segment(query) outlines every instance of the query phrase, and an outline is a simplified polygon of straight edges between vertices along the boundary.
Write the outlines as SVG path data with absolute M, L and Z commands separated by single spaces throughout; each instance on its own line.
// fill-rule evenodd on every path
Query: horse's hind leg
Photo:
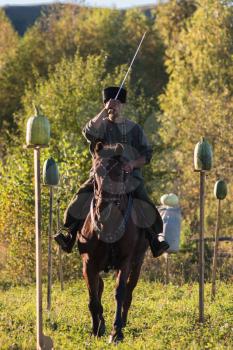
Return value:
M 94 268 L 90 266 L 85 264 L 83 268 L 83 275 L 85 279 L 87 286 L 89 294 L 89 309 L 91 314 L 92 320 L 92 331 L 93 335 L 98 336 L 100 335 L 99 330 L 100 332 L 100 317 L 102 317 L 103 312 L 103 308 L 100 302 L 99 295 L 99 274 Z M 103 334 L 103 330 L 102 332 L 101 336 Z
M 124 336 L 123 335 L 122 328 L 123 324 L 122 319 L 122 308 L 125 296 L 126 287 L 126 283 L 128 276 L 128 266 L 124 269 L 119 270 L 117 278 L 117 283 L 115 295 L 116 305 L 116 310 L 114 322 L 113 327 L 110 338 L 110 342 L 112 342 L 116 343 L 123 340 Z
M 133 265 L 129 278 L 127 282 L 126 289 L 126 293 L 123 305 L 122 316 L 122 323 L 123 327 L 125 327 L 127 322 L 127 318 L 129 309 L 131 305 L 132 299 L 132 295 L 133 291 L 137 284 L 140 274 L 142 263 L 143 262 L 141 262 L 134 265 Z
M 102 313 L 99 314 L 99 325 L 98 336 L 100 336 L 104 335 L 105 331 L 105 321 L 103 315 L 103 307 L 102 309 Z M 101 303 L 101 299 L 104 288 L 104 284 L 103 280 L 101 276 L 99 276 L 99 287 L 98 294 L 100 305 Z

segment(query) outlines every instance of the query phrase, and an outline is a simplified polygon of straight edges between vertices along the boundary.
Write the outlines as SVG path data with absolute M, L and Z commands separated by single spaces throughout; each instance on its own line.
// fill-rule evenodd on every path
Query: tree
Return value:
M 0 36 L 0 71 L 4 69 L 3 68 L 9 57 L 10 57 L 14 56 L 19 40 L 17 33 L 16 33 L 11 24 L 4 11 L 0 9 L 0 25 L 1 29 Z
M 3 122 L 8 123 L 8 127 L 13 124 L 13 115 L 21 106 L 21 100 L 28 85 L 33 87 L 40 76 L 46 78 L 48 74 L 63 57 L 73 57 L 78 49 L 81 56 L 85 58 L 91 54 L 98 55 L 104 52 L 107 58 L 107 70 L 112 73 L 116 67 L 123 64 L 129 64 L 133 56 L 144 31 L 149 32 L 133 68 L 132 73 L 132 82 L 138 85 L 139 93 L 141 89 L 149 96 L 157 97 L 166 82 L 166 76 L 163 63 L 163 56 L 164 48 L 154 23 L 154 17 L 149 18 L 141 10 L 130 10 L 125 12 L 108 9 L 89 9 L 72 5 L 59 4 L 51 7 L 50 11 L 42 16 L 33 27 L 28 30 L 22 39 L 14 57 L 10 57 L 5 66 L 4 71 L 0 73 L 0 83 L 2 92 L 0 96 L 0 127 Z
M 177 41 L 177 45 L 168 48 L 169 54 L 166 63 L 170 76 L 166 91 L 160 98 L 160 104 L 163 111 L 161 118 L 161 135 L 164 143 L 171 151 L 166 158 L 167 169 L 176 169 L 176 174 L 173 180 L 173 190 L 178 191 L 181 196 L 186 218 L 192 226 L 198 206 L 198 176 L 193 175 L 192 163 L 194 146 L 199 140 L 201 136 L 206 136 L 214 149 L 214 169 L 208 178 L 207 189 L 208 217 L 207 222 L 213 226 L 215 211 L 213 193 L 214 182 L 219 176 L 223 176 L 229 182 L 232 176 L 230 168 L 233 160 L 232 143 L 230 133 L 232 122 L 231 114 L 232 106 L 233 78 L 232 55 L 233 46 L 232 15 L 232 9 L 228 1 L 224 2 L 217 0 L 203 0 L 198 5 L 197 9 L 181 29 Z M 230 223 L 230 219 L 227 215 L 224 220 L 225 224 Z M 231 206 L 229 202 L 227 212 Z
M 27 85 L 34 86 L 39 77 L 47 77 L 49 68 L 50 70 L 65 56 L 74 56 L 77 47 L 72 40 L 75 30 L 72 19 L 75 15 L 77 9 L 72 5 L 63 6 L 57 5 L 53 6 L 50 14 L 44 14 L 41 19 L 37 21 L 35 25 L 27 31 L 23 38 L 21 39 L 14 56 L 9 56 L 4 66 L 4 70 L 0 72 L 0 84 L 1 88 L 0 103 L 0 128 L 3 123 L 7 123 L 5 128 L 13 127 L 13 114 L 21 108 L 21 99 L 23 96 Z M 69 14 L 69 19 L 66 18 Z
M 167 48 L 169 48 L 176 45 L 179 40 L 179 34 L 186 26 L 187 19 L 191 17 L 195 11 L 197 6 L 197 0 L 171 0 L 167 2 L 162 4 L 157 7 L 156 28 L 157 28 Z

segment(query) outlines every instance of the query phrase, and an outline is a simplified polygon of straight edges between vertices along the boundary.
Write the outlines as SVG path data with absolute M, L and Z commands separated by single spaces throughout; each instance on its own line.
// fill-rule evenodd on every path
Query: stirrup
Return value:
M 63 226 L 60 226 L 57 232 L 56 231 L 56 235 L 55 233 L 53 237 L 55 240 L 56 241 L 57 241 L 61 238 L 60 237 L 64 238 L 64 240 L 67 240 L 70 234 L 69 229 Z
M 146 231 L 146 238 L 148 239 L 150 247 L 153 257 L 158 257 L 160 256 L 168 250 L 170 246 L 169 245 L 165 240 L 159 241 L 158 237 L 151 230 L 147 230 L 149 231 Z
M 150 244 L 151 249 L 152 253 L 155 258 L 160 256 L 168 250 L 170 246 L 169 245 L 166 241 L 158 242 L 155 243 L 157 244 L 152 244 L 154 243 L 153 240 Z
M 75 242 L 73 244 L 72 240 L 72 236 L 69 229 L 64 227 L 65 226 L 61 226 L 58 230 L 56 234 L 54 235 L 54 239 L 58 244 L 61 248 L 61 249 L 67 253 L 70 253 L 72 250 L 73 246 Z

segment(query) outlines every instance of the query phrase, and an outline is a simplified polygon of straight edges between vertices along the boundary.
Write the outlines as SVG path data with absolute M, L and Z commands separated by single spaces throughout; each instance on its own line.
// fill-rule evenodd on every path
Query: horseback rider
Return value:
M 152 150 L 141 127 L 132 121 L 123 117 L 123 107 L 126 102 L 127 92 L 125 89 L 111 86 L 103 89 L 103 97 L 104 109 L 95 117 L 86 124 L 83 130 L 83 134 L 90 145 L 90 151 L 93 155 L 95 146 L 100 140 L 103 144 L 112 145 L 118 143 L 122 144 L 124 148 L 124 159 L 128 159 L 123 166 L 123 170 L 131 175 L 130 187 L 127 190 L 133 194 L 133 198 L 141 205 L 145 221 L 141 226 L 145 230 L 147 239 L 148 239 L 153 256 L 157 257 L 164 253 L 169 247 L 168 243 L 164 239 L 162 235 L 160 235 L 163 231 L 163 223 L 160 215 L 157 209 L 149 197 L 144 186 L 144 183 L 140 168 L 149 163 L 152 156 Z M 92 170 L 91 170 L 89 179 L 82 185 L 69 204 L 64 215 L 64 227 L 58 232 L 54 238 L 65 252 L 70 253 L 76 241 L 77 231 L 80 231 L 83 225 L 90 208 L 90 204 L 93 197 L 94 187 L 94 175 Z M 65 230 L 67 234 L 62 233 Z

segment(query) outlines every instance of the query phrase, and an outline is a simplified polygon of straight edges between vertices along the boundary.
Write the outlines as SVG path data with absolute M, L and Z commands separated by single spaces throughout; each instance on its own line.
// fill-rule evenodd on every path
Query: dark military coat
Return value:
M 150 162 L 152 155 L 152 148 L 147 139 L 144 133 L 142 128 L 136 123 L 128 119 L 123 120 L 122 122 L 116 123 L 111 121 L 107 118 L 104 118 L 101 124 L 99 130 L 94 126 L 93 119 L 89 121 L 86 125 L 83 130 L 83 134 L 87 140 L 90 144 L 90 150 L 93 155 L 95 144 L 101 140 L 105 144 L 111 145 L 118 143 L 122 143 L 124 147 L 124 152 L 123 156 L 128 160 L 135 160 L 145 155 L 146 163 Z M 133 172 L 133 176 L 142 179 L 142 175 L 140 169 L 136 168 Z

